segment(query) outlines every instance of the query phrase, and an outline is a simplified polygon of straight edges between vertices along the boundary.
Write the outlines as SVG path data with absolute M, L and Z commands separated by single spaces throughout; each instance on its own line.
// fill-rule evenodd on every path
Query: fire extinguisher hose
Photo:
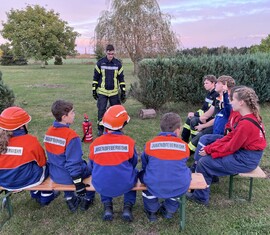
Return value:
M 90 127 L 90 125 L 88 125 L 88 127 L 84 135 L 81 140 L 81 142 L 83 142 L 85 138 L 89 131 Z

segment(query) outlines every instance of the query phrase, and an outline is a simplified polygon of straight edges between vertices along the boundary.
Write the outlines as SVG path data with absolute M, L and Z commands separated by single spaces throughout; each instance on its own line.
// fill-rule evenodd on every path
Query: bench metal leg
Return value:
M 4 222 L 0 224 L 0 230 L 4 224 L 13 216 L 13 211 L 11 203 L 11 198 L 10 198 L 12 194 L 12 192 L 7 191 L 6 190 L 4 195 L 0 197 L 0 200 L 2 200 L 1 206 L 1 210 L 2 214 L 4 214 L 4 210 L 7 209 L 8 213 L 8 217 L 7 219 L 3 221 Z
M 230 200 L 232 198 L 233 190 L 233 179 L 234 175 L 230 175 L 229 184 L 229 196 Z M 250 202 L 252 197 L 253 189 L 253 177 L 250 177 L 249 189 L 249 193 L 248 200 Z
M 179 198 L 180 207 L 179 209 L 180 219 L 179 223 L 180 225 L 180 230 L 184 230 L 185 228 L 185 221 L 186 217 L 185 213 L 186 201 L 186 197 L 187 196 L 183 195 Z
M 229 199 L 233 198 L 232 197 L 233 189 L 233 177 L 235 176 L 231 175 L 230 174 L 229 183 Z
M 250 181 L 249 193 L 249 197 L 248 199 L 250 202 L 252 197 L 253 183 L 253 179 L 251 176 Z

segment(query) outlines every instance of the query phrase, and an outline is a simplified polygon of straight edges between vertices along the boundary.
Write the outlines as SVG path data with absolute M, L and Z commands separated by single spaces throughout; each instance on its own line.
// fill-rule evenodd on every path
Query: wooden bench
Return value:
M 48 177 L 42 184 L 29 188 L 23 190 L 33 191 L 37 190 L 44 191 L 49 191 L 53 190 L 60 191 L 75 191 L 75 186 L 73 185 L 68 185 L 58 184 L 52 181 L 50 177 Z M 10 218 L 12 217 L 13 213 L 12 207 L 11 204 L 11 196 L 12 192 L 9 192 L 0 186 L 0 190 L 1 190 L 5 191 L 0 196 L 0 200 L 2 200 L 2 211 L 5 207 L 8 211 L 9 216 L 8 218 L 5 222 Z M 192 179 L 190 185 L 189 190 L 196 189 L 205 189 L 207 186 L 206 182 L 202 174 L 198 173 L 192 173 Z M 186 199 L 185 194 L 178 199 L 180 203 L 179 213 L 180 215 L 180 228 L 182 231 L 185 227 L 185 222 L 186 214 L 185 216 Z M 143 184 L 138 180 L 138 181 L 132 190 L 140 191 L 145 190 L 147 189 L 145 185 Z M 91 185 L 85 189 L 88 191 L 95 191 L 91 181 L 91 177 L 84 179 L 84 184 L 88 184 Z
M 229 186 L 229 198 L 232 198 L 233 190 L 233 180 L 235 176 L 244 177 L 249 178 L 250 179 L 249 190 L 249 194 L 248 201 L 251 201 L 252 196 L 253 184 L 253 178 L 265 178 L 267 177 L 264 171 L 258 166 L 257 167 L 257 168 L 250 172 L 246 173 L 240 173 L 236 175 L 230 175 Z

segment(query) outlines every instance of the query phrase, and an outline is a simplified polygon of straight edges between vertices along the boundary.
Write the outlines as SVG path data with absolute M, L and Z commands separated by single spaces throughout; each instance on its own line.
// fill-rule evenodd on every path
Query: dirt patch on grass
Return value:
M 65 88 L 65 85 L 61 84 L 34 84 L 30 85 L 27 85 L 27 87 L 34 87 L 32 88 L 38 87 L 53 88 Z

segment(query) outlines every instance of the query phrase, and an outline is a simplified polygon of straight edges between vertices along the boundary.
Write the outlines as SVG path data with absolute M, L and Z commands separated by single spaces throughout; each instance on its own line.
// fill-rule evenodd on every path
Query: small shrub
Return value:
M 7 86 L 3 84 L 2 76 L 2 72 L 0 70 L 0 113 L 6 108 L 12 106 L 14 104 L 15 98 L 13 91 Z
M 62 57 L 58 56 L 55 56 L 54 66 L 55 65 L 62 65 L 63 64 Z

